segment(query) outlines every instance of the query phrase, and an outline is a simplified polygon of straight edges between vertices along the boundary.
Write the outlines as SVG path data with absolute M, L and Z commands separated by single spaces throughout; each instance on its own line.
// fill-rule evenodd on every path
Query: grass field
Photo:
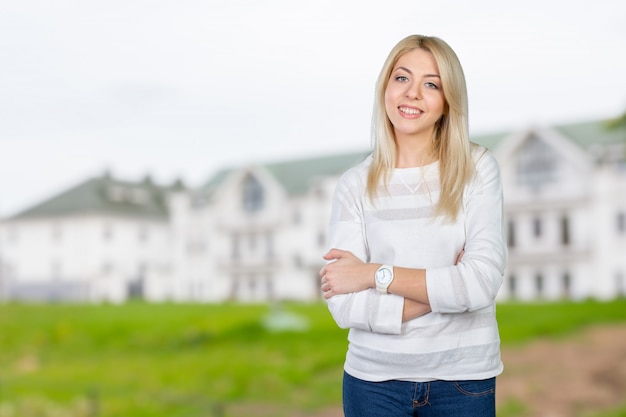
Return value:
M 268 415 L 279 417 L 295 410 L 313 411 L 339 404 L 342 366 L 346 348 L 346 331 L 337 328 L 324 304 L 287 304 L 282 309 L 308 321 L 307 330 L 274 332 L 263 324 L 273 310 L 267 305 L 226 305 L 130 303 L 122 306 L 0 304 L 0 417 L 93 417 L 118 416 L 141 417 L 235 417 L 235 412 L 248 406 L 256 410 L 254 415 L 264 415 L 260 407 L 271 411 Z M 594 323 L 626 322 L 626 299 L 607 303 L 589 302 L 579 303 L 504 304 L 497 307 L 503 345 L 521 344 L 539 337 L 561 338 Z

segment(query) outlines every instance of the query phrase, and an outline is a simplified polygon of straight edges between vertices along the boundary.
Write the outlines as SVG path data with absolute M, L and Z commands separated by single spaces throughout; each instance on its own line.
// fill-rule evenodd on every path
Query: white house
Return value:
M 239 167 L 218 172 L 203 186 L 189 190 L 181 185 L 159 187 L 147 179 L 139 184 L 115 180 L 108 175 L 91 180 L 3 221 L 0 231 L 0 296 L 9 299 L 105 301 L 120 302 L 134 296 L 153 301 L 248 302 L 279 300 L 312 301 L 320 297 L 318 272 L 321 268 L 332 194 L 339 174 L 366 157 L 368 151 Z M 476 137 L 472 140 L 493 150 L 501 165 L 505 196 L 509 262 L 499 300 L 576 299 L 588 298 L 609 299 L 626 294 L 626 129 L 608 131 L 600 121 Z
M 569 298 L 574 299 L 592 298 L 609 299 L 626 295 L 626 130 L 607 130 L 602 123 L 586 123 L 547 129 L 532 129 L 504 137 L 494 149 L 502 170 L 509 253 L 509 260 L 504 285 L 499 294 L 500 299 L 516 298 L 522 300 Z
M 216 302 L 227 300 L 250 301 L 293 300 L 308 301 L 320 298 L 318 273 L 324 263 L 321 258 L 326 238 L 331 198 L 338 176 L 348 167 L 357 163 L 367 155 L 366 151 L 354 154 L 330 156 L 243 167 L 219 172 L 204 186 L 192 193 L 180 194 L 171 206 L 170 218 L 173 230 L 184 230 L 187 241 L 173 252 L 180 254 L 175 264 L 183 283 L 178 294 L 180 299 Z
M 170 270 L 169 255 L 172 240 L 167 207 L 168 193 L 176 191 L 176 187 L 166 188 L 157 186 L 148 178 L 139 184 L 116 180 L 106 174 L 100 178 L 90 179 L 58 195 L 3 221 L 0 249 L 2 297 L 11 299 L 55 301 L 102 301 L 121 302 L 132 296 L 143 296 L 146 276 L 166 273 Z

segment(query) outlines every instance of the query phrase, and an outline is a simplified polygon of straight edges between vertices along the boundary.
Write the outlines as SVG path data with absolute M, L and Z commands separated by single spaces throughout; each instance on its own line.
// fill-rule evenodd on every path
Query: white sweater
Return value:
M 345 173 L 340 179 L 335 192 L 330 224 L 329 247 L 350 251 L 364 262 L 387 264 L 402 267 L 426 269 L 427 290 L 432 312 L 421 317 L 402 323 L 403 297 L 391 294 L 379 294 L 375 289 L 334 296 L 327 301 L 330 311 L 340 328 L 349 328 L 349 346 L 344 367 L 347 373 L 362 380 L 377 381 L 396 379 L 413 381 L 486 379 L 500 374 L 503 368 L 500 355 L 500 342 L 496 319 L 495 297 L 501 285 L 507 256 L 503 225 L 502 190 L 498 165 L 492 154 L 483 148 L 474 145 L 472 153 L 476 164 L 476 177 L 465 189 L 462 208 L 454 223 L 434 215 L 433 208 L 439 197 L 439 162 L 417 168 L 394 169 L 388 185 L 388 194 L 382 191 L 372 204 L 366 193 L 367 173 L 372 160 L 371 156 Z M 465 252 L 461 262 L 455 266 L 455 259 L 464 247 Z

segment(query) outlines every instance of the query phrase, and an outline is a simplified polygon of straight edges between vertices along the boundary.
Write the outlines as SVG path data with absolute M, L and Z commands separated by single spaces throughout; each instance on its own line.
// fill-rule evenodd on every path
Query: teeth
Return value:
M 401 111 L 406 114 L 415 115 L 413 114 L 418 114 L 422 113 L 420 110 L 416 109 L 401 107 L 400 110 Z

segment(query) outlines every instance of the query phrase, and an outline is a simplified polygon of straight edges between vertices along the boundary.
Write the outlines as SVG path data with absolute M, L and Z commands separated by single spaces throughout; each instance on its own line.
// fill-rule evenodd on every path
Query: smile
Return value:
M 398 107 L 399 111 L 405 114 L 410 115 L 418 115 L 423 113 L 424 112 L 420 110 L 415 108 L 403 107 Z

